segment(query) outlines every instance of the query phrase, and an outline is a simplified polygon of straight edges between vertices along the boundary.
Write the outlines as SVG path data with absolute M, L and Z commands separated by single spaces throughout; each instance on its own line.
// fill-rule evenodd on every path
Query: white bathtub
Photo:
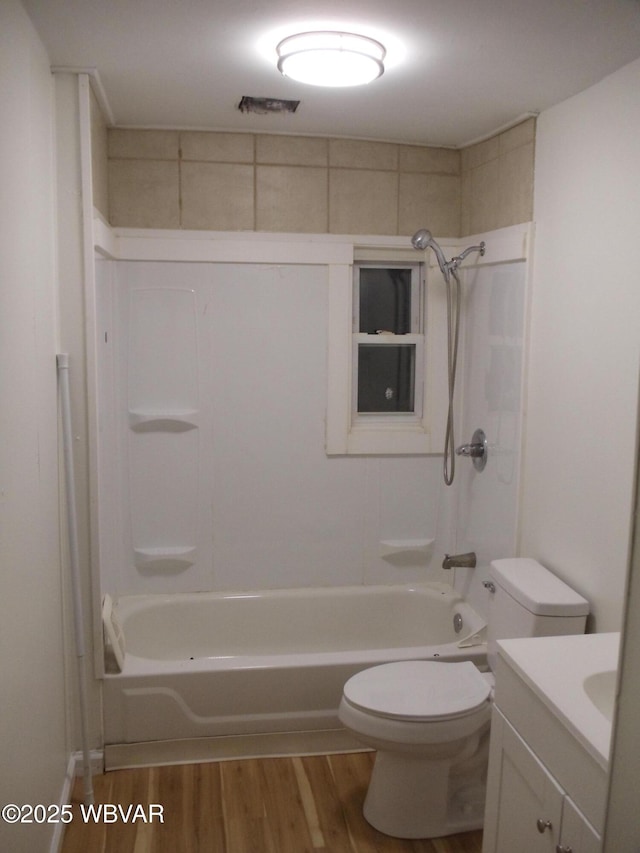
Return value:
M 345 747 L 346 741 L 336 714 L 344 683 L 352 674 L 374 664 L 403 659 L 472 660 L 481 668 L 487 663 L 483 620 L 445 584 L 418 584 L 405 586 L 372 586 L 231 593 L 205 593 L 122 597 L 113 605 L 114 623 L 123 630 L 125 653 L 121 672 L 104 676 L 105 755 L 108 767 L 176 760 L 208 760 L 229 749 L 232 755 L 261 752 L 311 751 Z M 454 630 L 454 615 L 462 616 L 462 628 Z M 259 740 L 278 744 L 274 748 L 257 744 Z

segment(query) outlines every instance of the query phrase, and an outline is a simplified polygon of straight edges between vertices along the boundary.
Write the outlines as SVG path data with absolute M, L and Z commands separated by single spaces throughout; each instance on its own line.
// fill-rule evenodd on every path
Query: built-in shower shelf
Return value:
M 383 559 L 387 559 L 401 556 L 408 557 L 423 557 L 427 555 L 431 546 L 434 542 L 434 538 L 419 538 L 415 539 L 392 539 L 379 541 L 379 554 Z
M 186 568 L 194 563 L 196 558 L 196 546 L 177 546 L 175 547 L 162 547 L 134 548 L 135 565 L 139 568 L 171 568 L 175 569 Z
M 129 425 L 135 432 L 150 432 L 154 431 L 175 432 L 181 432 L 198 428 L 198 410 L 157 411 L 129 410 Z

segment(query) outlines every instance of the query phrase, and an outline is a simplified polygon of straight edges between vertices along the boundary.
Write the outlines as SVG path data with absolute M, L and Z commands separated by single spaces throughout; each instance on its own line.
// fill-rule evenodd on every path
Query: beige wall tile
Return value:
M 531 118 L 500 134 L 498 138 L 499 142 L 500 153 L 503 154 L 513 149 L 533 142 L 535 137 L 535 130 L 536 122 L 534 118 Z
M 329 160 L 330 166 L 358 169 L 391 170 L 397 169 L 398 163 L 398 146 L 394 144 L 355 140 L 335 139 L 329 139 Z
M 92 186 L 93 204 L 107 220 L 109 215 L 108 194 L 108 175 L 107 132 L 106 121 L 99 104 L 92 90 L 90 96 L 92 170 Z
M 328 170 L 324 168 L 287 166 L 258 166 L 256 170 L 256 229 L 262 231 L 300 232 L 307 233 L 326 233 L 328 226 Z
M 111 224 L 124 227 L 165 228 L 171 229 L 180 227 L 179 202 L 179 177 L 178 162 L 135 160 L 111 160 L 109 172 L 109 220 Z
M 498 157 L 500 149 L 498 136 L 468 147 L 461 151 L 462 163 L 462 168 L 463 172 L 477 167 Z
M 265 164 L 301 166 L 326 166 L 328 162 L 328 140 L 323 138 L 269 135 L 257 135 L 256 140 L 256 163 Z
M 399 146 L 399 167 L 402 172 L 436 173 L 454 175 L 459 175 L 461 170 L 461 155 L 459 150 L 422 146 Z
M 144 159 L 177 160 L 179 155 L 179 133 L 175 131 L 130 130 L 110 128 L 108 132 L 108 154 L 110 158 L 130 158 L 140 160 Z
M 533 217 L 533 190 L 535 135 L 535 119 L 531 118 L 493 138 L 463 151 L 462 198 L 462 234 L 471 234 L 528 221 Z
M 462 174 L 461 179 L 461 204 L 460 235 L 462 236 L 472 233 L 470 225 L 471 188 L 471 172 L 467 171 Z
M 194 163 L 182 162 L 181 170 L 182 227 L 188 229 L 223 230 L 254 230 L 254 166 L 210 163 Z
M 397 173 L 360 170 L 332 169 L 330 173 L 329 216 L 329 233 L 352 234 L 397 234 L 398 180 Z
M 401 174 L 399 178 L 399 201 L 398 230 L 400 234 L 410 235 L 421 228 L 427 228 L 436 235 L 456 237 L 460 235 L 461 215 L 461 182 L 459 177 L 446 175 L 431 175 Z
M 500 226 L 511 225 L 531 220 L 533 216 L 534 146 L 534 142 L 530 143 L 508 151 L 499 161 L 498 206 L 499 222 Z
M 200 161 L 246 163 L 253 163 L 255 138 L 253 134 L 183 131 L 180 135 L 180 146 L 182 159 L 189 161 Z
M 495 159 L 474 169 L 470 175 L 469 194 L 469 210 L 468 233 L 477 233 L 494 229 L 499 227 L 499 215 L 498 210 L 499 192 L 498 188 L 499 168 L 498 160 Z
M 343 233 L 410 234 L 423 226 L 445 237 L 469 234 L 528 220 L 532 217 L 534 118 L 496 136 L 462 151 L 435 147 L 315 137 L 194 131 L 133 131 L 116 129 L 108 130 L 109 184 L 116 194 L 108 208 L 113 225 L 223 230 L 302 231 L 309 233 Z M 176 183 L 177 168 L 181 177 L 181 195 Z M 105 194 L 96 187 L 95 202 Z M 332 165 L 327 173 L 327 159 Z

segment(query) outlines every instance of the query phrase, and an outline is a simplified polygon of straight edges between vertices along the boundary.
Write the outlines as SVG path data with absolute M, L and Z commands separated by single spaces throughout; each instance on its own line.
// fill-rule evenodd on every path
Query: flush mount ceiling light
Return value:
M 376 40 L 360 35 L 350 33 L 329 31 L 299 33 L 283 39 L 277 46 L 278 68 L 282 74 L 297 81 L 317 86 L 338 87 L 356 86 L 368 83 L 382 75 L 384 71 L 383 61 L 386 54 L 385 47 Z

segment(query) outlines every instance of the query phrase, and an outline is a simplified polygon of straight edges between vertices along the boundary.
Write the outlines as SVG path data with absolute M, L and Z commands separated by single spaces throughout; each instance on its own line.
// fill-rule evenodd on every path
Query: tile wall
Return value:
M 461 150 L 461 235 L 480 233 L 533 220 L 533 185 L 534 173 L 535 119 L 531 118 L 487 140 Z
M 90 90 L 90 104 L 92 152 L 92 179 L 93 203 L 106 219 L 108 215 L 108 179 L 107 124 L 94 92 Z
M 330 138 L 187 131 L 108 130 L 109 183 L 109 220 L 113 225 L 139 227 L 321 233 L 409 234 L 428 222 L 435 233 L 457 236 L 460 232 L 460 152 L 448 149 Z
M 440 236 L 457 237 L 530 221 L 533 209 L 535 119 L 530 119 L 483 142 L 461 150 L 335 138 L 239 133 L 107 128 L 95 99 L 92 105 L 94 204 L 112 225 L 124 227 L 212 230 L 249 230 L 283 232 L 407 235 L 424 226 Z

